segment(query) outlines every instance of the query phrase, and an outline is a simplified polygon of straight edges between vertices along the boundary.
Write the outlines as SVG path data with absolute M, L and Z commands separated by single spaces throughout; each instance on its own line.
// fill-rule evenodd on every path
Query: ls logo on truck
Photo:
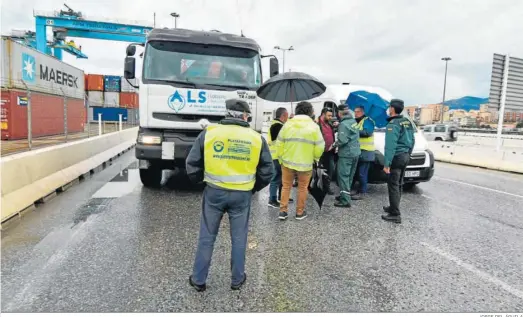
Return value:
M 36 69 L 36 62 L 34 57 L 28 54 L 24 53 L 22 53 L 22 79 L 27 82 L 31 82 L 31 83 L 35 81 Z
M 198 99 L 196 99 L 192 91 L 187 91 L 187 95 L 185 98 L 177 89 L 168 99 L 168 106 L 177 113 L 185 108 L 186 104 L 195 104 L 197 103 L 202 104 L 207 101 L 206 92 L 201 90 L 198 94 Z

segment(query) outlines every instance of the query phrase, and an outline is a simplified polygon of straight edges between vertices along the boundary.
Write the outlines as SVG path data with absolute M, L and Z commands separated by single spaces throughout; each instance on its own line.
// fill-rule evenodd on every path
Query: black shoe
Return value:
M 306 218 L 307 216 L 307 215 L 306 211 L 302 211 L 304 212 L 300 215 L 296 214 L 295 219 L 298 220 L 302 220 Z
M 280 208 L 280 203 L 277 201 L 269 201 L 268 206 L 274 208 Z
M 351 195 L 351 200 L 357 201 L 358 200 L 362 200 L 363 198 L 361 195 L 357 194 L 355 195 Z
M 351 196 L 357 195 L 359 192 L 358 190 L 351 190 L 350 193 Z
M 189 278 L 189 284 L 198 292 L 202 292 L 206 290 L 206 284 L 199 285 L 195 284 L 192 280 L 192 274 Z
M 295 201 L 291 198 L 289 198 L 289 203 L 293 203 Z
M 327 193 L 329 195 L 334 195 L 334 193 L 330 188 Z
M 388 206 L 383 206 L 383 211 L 388 214 L 390 213 L 390 207 Z
M 281 220 L 286 220 L 288 217 L 288 213 L 286 212 L 280 212 L 279 215 L 278 219 L 279 218 Z
M 339 196 L 335 196 L 335 200 L 338 201 L 341 199 L 341 196 L 337 195 Z
M 240 290 L 245 283 L 247 278 L 246 272 L 245 274 L 244 272 L 244 277 L 242 281 L 242 282 L 238 283 L 240 284 L 235 285 L 231 284 L 231 289 L 234 290 Z
M 401 223 L 401 216 L 399 215 L 395 215 L 389 214 L 387 215 L 383 215 L 381 216 L 383 220 L 396 223 Z
M 335 208 L 336 207 L 343 208 L 351 208 L 351 204 L 349 203 L 346 204 L 342 203 L 338 200 L 338 201 L 334 203 Z

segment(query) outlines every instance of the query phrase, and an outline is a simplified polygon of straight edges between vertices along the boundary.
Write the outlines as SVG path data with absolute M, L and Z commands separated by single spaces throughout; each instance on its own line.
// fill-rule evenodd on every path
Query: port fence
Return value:
M 23 81 L 14 85 L 12 79 L 1 78 L 2 85 L 1 94 L 1 156 L 28 151 L 54 145 L 70 142 L 81 139 L 93 137 L 134 127 L 139 126 L 138 109 L 119 108 L 119 105 L 90 102 L 87 93 L 73 93 L 65 87 L 56 86 L 50 87 L 41 87 L 33 84 L 29 85 Z

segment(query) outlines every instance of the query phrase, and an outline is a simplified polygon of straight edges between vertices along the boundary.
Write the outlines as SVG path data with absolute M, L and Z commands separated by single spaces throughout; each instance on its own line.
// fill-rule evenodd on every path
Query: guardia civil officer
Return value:
M 341 104 L 338 108 L 338 113 L 341 121 L 338 127 L 338 182 L 340 189 L 340 196 L 336 197 L 335 207 L 350 208 L 353 198 L 351 197 L 350 188 L 357 169 L 358 162 L 361 152 L 359 141 L 359 130 L 358 125 L 347 106 Z
M 197 138 L 186 160 L 187 173 L 192 182 L 198 183 L 203 180 L 206 184 L 203 195 L 202 210 L 198 243 L 192 274 L 189 279 L 190 285 L 200 292 L 206 290 L 206 281 L 208 274 L 215 242 L 223 214 L 228 213 L 232 246 L 231 259 L 231 270 L 232 276 L 231 289 L 238 290 L 242 287 L 246 280 L 245 267 L 245 260 L 249 219 L 252 195 L 268 185 L 273 175 L 273 164 L 269 147 L 262 136 L 250 128 L 250 110 L 248 105 L 245 101 L 234 99 L 226 101 L 227 116 L 218 125 L 208 126 Z
M 388 190 L 390 206 L 383 208 L 387 215 L 382 215 L 383 220 L 389 221 L 397 223 L 401 223 L 400 204 L 404 174 L 410 158 L 415 143 L 414 134 L 414 128 L 411 122 L 406 118 L 400 115 L 404 108 L 404 102 L 399 99 L 392 99 L 389 108 L 390 115 L 388 119 L 388 124 L 386 128 L 384 163 L 384 171 L 388 176 Z

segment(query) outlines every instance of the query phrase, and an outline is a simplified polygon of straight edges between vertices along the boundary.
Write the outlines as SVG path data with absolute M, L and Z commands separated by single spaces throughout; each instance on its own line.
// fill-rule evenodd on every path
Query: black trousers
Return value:
M 335 178 L 335 155 L 334 151 L 330 151 L 328 152 L 324 152 L 320 160 L 321 163 L 325 169 L 326 169 L 330 179 L 332 182 Z
M 390 169 L 390 173 L 388 179 L 388 189 L 390 208 L 390 215 L 400 215 L 400 203 L 402 192 L 402 188 L 405 171 L 407 166 L 410 159 L 409 153 L 402 153 L 395 155 L 392 161 Z

